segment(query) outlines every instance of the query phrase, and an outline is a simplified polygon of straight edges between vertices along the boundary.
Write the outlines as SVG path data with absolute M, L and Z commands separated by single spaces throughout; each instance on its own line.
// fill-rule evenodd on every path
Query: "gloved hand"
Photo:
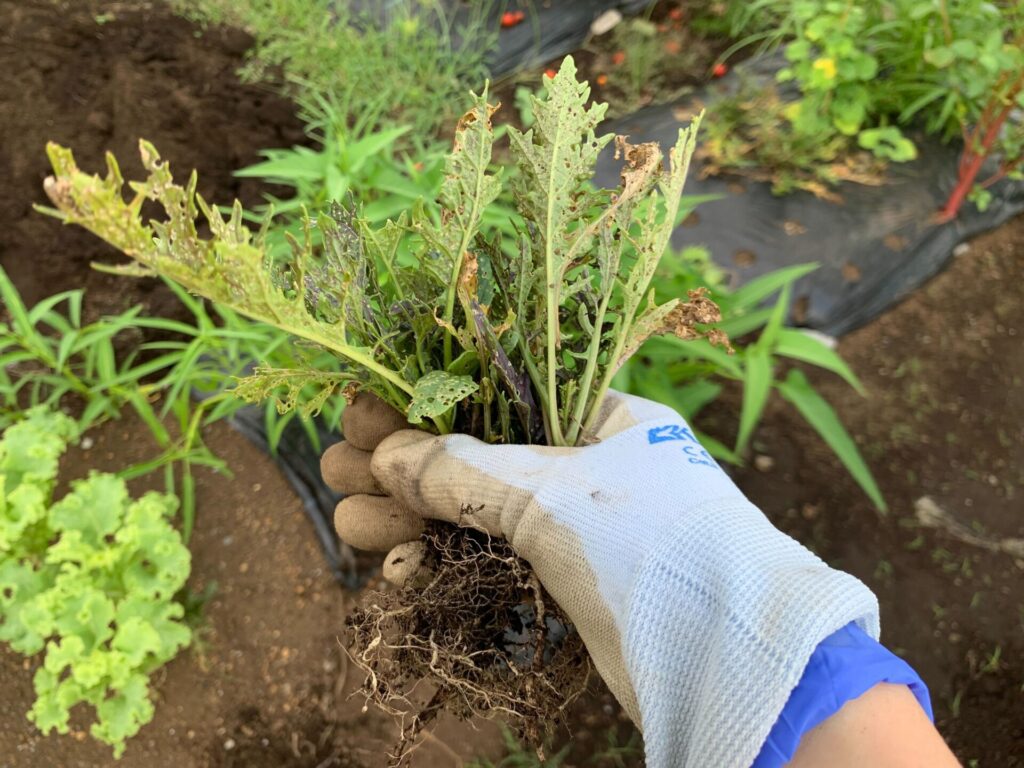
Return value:
M 465 435 L 435 436 L 399 427 L 400 415 L 379 416 L 384 406 L 361 397 L 345 411 L 346 442 L 327 450 L 322 463 L 325 481 L 349 495 L 337 508 L 335 522 L 341 537 L 356 547 L 381 550 L 403 545 L 388 556 L 385 573 L 401 580 L 416 566 L 416 545 L 405 544 L 422 531 L 422 518 L 434 518 L 502 535 L 533 567 L 543 585 L 575 624 L 598 670 L 631 718 L 644 732 L 648 765 L 749 768 L 819 642 L 851 621 L 878 637 L 878 608 L 873 594 L 853 577 L 833 569 L 771 525 L 702 448 L 682 418 L 666 406 L 613 392 L 605 404 L 594 444 L 580 448 L 488 445 Z

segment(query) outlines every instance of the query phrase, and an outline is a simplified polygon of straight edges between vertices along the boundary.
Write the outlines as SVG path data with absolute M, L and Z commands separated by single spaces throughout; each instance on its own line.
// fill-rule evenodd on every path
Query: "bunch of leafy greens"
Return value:
M 46 650 L 42 666 L 33 677 L 37 698 L 28 716 L 43 732 L 68 733 L 70 709 L 82 701 L 94 706 L 98 720 L 91 727 L 92 736 L 113 746 L 115 757 L 123 753 L 126 741 L 154 716 L 148 676 L 191 642 L 191 630 L 181 622 L 183 607 L 172 598 L 183 586 L 190 572 L 190 554 L 168 519 L 177 507 L 176 498 L 154 492 L 132 501 L 121 477 L 97 472 L 73 483 L 70 491 L 56 503 L 52 499 L 59 458 L 77 431 L 74 421 L 59 412 L 40 406 L 29 411 L 25 419 L 7 428 L 0 440 L 0 609 L 0 639 L 27 656 Z
M 614 137 L 616 151 L 625 160 L 619 187 L 610 191 L 589 186 L 597 156 L 614 138 L 595 135 L 606 105 L 588 105 L 590 87 L 577 81 L 571 57 L 532 104 L 534 124 L 525 134 L 509 127 L 512 154 L 518 169 L 510 184 L 523 223 L 511 247 L 483 231 L 483 216 L 502 190 L 501 176 L 490 170 L 494 135 L 485 92 L 458 123 L 439 198 L 440 217 L 419 206 L 377 227 L 340 206 L 309 221 L 284 259 L 270 257 L 264 243 L 269 218 L 258 233 L 246 228 L 239 203 L 227 218 L 197 195 L 195 174 L 185 187 L 177 186 L 151 144 L 141 143 L 147 180 L 130 184 L 135 196 L 125 202 L 121 175 L 112 156 L 105 179 L 79 171 L 69 150 L 50 144 L 49 153 L 56 174 L 45 185 L 59 217 L 92 231 L 138 262 L 109 270 L 131 275 L 160 274 L 209 299 L 335 353 L 343 363 L 339 371 L 262 368 L 235 389 L 246 400 L 277 396 L 281 410 L 291 409 L 312 386 L 318 393 L 302 406 L 315 411 L 338 390 L 369 389 L 406 414 L 409 421 L 446 433 L 458 429 L 495 441 L 571 445 L 586 441 L 614 375 L 648 337 L 666 333 L 727 343 L 721 333 L 703 327 L 720 319 L 717 308 L 700 290 L 658 305 L 649 287 L 676 218 L 697 125 L 683 129 L 666 162 L 657 144 L 632 145 L 623 137 Z M 142 207 L 148 199 L 161 204 L 167 220 L 143 222 Z M 196 227 L 201 211 L 213 235 L 205 239 Z

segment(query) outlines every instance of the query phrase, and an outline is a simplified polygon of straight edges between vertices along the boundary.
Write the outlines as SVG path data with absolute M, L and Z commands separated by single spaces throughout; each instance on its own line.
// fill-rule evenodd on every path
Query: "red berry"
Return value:
M 627 54 L 623 51 L 615 51 L 612 56 L 612 61 L 613 65 L 618 66 L 624 63 Z
M 500 22 L 502 28 L 506 28 L 513 27 L 521 23 L 525 17 L 525 12 L 521 10 L 517 10 L 515 11 L 507 11 L 502 14 Z
M 544 75 L 549 79 L 553 79 L 557 74 L 556 70 L 552 68 L 545 69 Z
M 728 71 L 728 66 L 724 63 L 720 62 L 720 63 L 715 64 L 712 70 L 712 74 L 715 78 L 719 78 L 725 75 Z

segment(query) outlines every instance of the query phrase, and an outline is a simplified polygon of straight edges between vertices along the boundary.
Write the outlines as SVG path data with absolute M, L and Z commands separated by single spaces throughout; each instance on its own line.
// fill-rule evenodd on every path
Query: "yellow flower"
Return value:
M 836 68 L 835 61 L 831 58 L 818 58 L 813 64 L 813 68 L 821 72 L 827 80 L 831 80 L 835 78 L 836 74 Z

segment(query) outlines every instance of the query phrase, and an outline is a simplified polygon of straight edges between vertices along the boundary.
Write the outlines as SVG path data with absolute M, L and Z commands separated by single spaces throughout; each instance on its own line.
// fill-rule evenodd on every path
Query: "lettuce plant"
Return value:
M 136 500 L 130 499 L 124 480 L 112 474 L 95 473 L 72 483 L 71 490 L 57 502 L 52 499 L 60 456 L 77 431 L 74 421 L 59 412 L 38 406 L 27 413 L 26 418 L 6 429 L 0 442 L 0 640 L 29 657 L 44 651 L 43 663 L 34 676 L 36 700 L 27 717 L 43 732 L 68 733 L 70 710 L 79 703 L 92 704 L 96 714 L 91 735 L 113 747 L 115 756 L 123 754 L 126 741 L 154 716 L 148 677 L 191 641 L 191 630 L 182 623 L 183 607 L 172 598 L 183 586 L 190 572 L 190 555 L 168 519 L 178 505 L 174 497 L 151 492 Z
M 282 409 L 292 408 L 306 392 L 305 408 L 315 410 L 338 390 L 369 389 L 406 414 L 409 421 L 445 433 L 458 429 L 494 441 L 571 445 L 586 441 L 615 373 L 648 337 L 668 333 L 727 344 L 722 333 L 704 327 L 721 319 L 716 306 L 699 290 L 659 303 L 650 286 L 677 215 L 697 126 L 682 129 L 667 158 L 656 144 L 631 145 L 626 138 L 596 135 L 607 105 L 589 103 L 590 87 L 577 81 L 574 63 L 568 57 L 557 75 L 546 80 L 545 97 L 532 99 L 533 126 L 527 131 L 507 130 L 517 170 L 509 182 L 522 223 L 511 246 L 483 233 L 483 219 L 502 191 L 501 173 L 490 170 L 495 133 L 485 92 L 458 123 L 439 197 L 440 217 L 419 205 L 378 227 L 339 205 L 306 224 L 285 259 L 271 257 L 265 244 L 269 218 L 256 233 L 242 224 L 248 216 L 237 202 L 227 218 L 196 194 L 196 177 L 179 187 L 153 147 L 142 141 L 142 159 L 149 178 L 131 184 L 134 195 L 125 201 L 122 175 L 110 155 L 105 179 L 79 171 L 69 150 L 50 144 L 49 152 L 55 173 L 45 186 L 60 218 L 90 230 L 131 257 L 136 263 L 107 269 L 130 275 L 159 274 L 202 296 L 334 353 L 342 362 L 341 371 L 262 368 L 235 390 L 247 400 L 276 396 Z M 589 183 L 599 152 L 612 141 L 624 164 L 617 190 L 594 189 Z M 167 213 L 164 221 L 144 221 L 141 209 L 148 200 L 158 202 Z M 212 235 L 204 238 L 197 222 L 202 213 Z

